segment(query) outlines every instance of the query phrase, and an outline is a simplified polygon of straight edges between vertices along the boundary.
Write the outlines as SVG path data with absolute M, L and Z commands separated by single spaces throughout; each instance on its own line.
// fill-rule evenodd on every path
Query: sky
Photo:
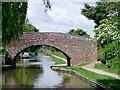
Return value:
M 91 37 L 95 36 L 94 35 L 94 32 L 93 32 L 95 24 L 93 20 L 88 20 L 85 16 L 81 15 L 81 10 L 84 6 L 85 3 L 87 3 L 93 6 L 95 6 L 95 2 L 99 0 L 68 0 L 70 1 L 66 0 L 62 1 L 63 0 L 59 1 L 59 0 L 54 1 L 56 0 L 51 0 L 51 3 L 50 1 L 52 8 L 52 10 L 49 10 L 46 14 L 44 11 L 44 6 L 42 0 L 29 0 L 28 3 L 27 18 L 29 19 L 29 23 L 35 26 L 35 27 L 39 29 L 39 32 L 59 32 L 64 33 L 69 32 L 70 29 L 82 29 L 87 32 L 90 36 Z

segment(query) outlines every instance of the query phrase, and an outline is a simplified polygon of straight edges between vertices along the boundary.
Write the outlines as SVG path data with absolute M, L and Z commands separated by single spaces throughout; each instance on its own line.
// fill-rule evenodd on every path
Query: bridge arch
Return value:
M 67 56 L 70 62 L 70 67 L 71 65 L 74 66 L 84 62 L 92 62 L 96 60 L 97 60 L 97 42 L 91 38 L 82 37 L 82 36 L 71 35 L 63 33 L 46 33 L 34 32 L 30 32 L 28 33 L 23 33 L 22 38 L 21 36 L 20 41 L 19 41 L 14 42 L 17 44 L 13 44 L 15 43 L 13 42 L 12 41 L 9 48 L 9 44 L 6 48 L 7 49 L 10 56 L 14 61 L 15 56 L 20 52 L 26 48 L 33 46 L 40 45 L 44 46 L 45 45 L 50 46 L 56 48 L 61 51 L 66 55 L 64 56 Z
M 47 45 L 36 45 L 33 47 L 38 46 L 47 46 L 52 47 L 58 50 L 64 54 L 66 56 L 67 60 L 67 66 L 70 66 L 70 58 L 71 60 L 70 56 L 66 55 L 68 54 L 62 50 L 57 48 L 58 47 Z M 28 47 L 27 47 L 23 50 L 19 51 L 21 52 L 16 53 L 15 58 L 14 56 L 13 60 L 16 60 L 17 56 L 23 51 L 31 47 L 32 47 L 34 46 L 30 46 Z

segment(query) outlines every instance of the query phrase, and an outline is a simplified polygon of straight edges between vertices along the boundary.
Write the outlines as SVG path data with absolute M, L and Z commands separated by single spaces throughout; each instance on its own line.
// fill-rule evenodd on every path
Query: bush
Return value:
M 98 60 L 102 61 L 101 62 L 105 63 L 106 60 L 103 55 L 104 51 L 103 53 L 104 49 L 104 48 L 99 47 L 97 52 L 97 56 Z
M 105 46 L 104 50 L 103 51 L 103 55 L 106 60 L 109 60 L 115 58 L 118 54 L 118 43 L 114 41 L 113 42 Z
M 98 50 L 98 60 L 102 60 L 100 61 L 105 62 L 107 60 L 111 60 L 118 56 L 118 43 L 114 41 L 113 42 L 107 45 L 106 44 L 104 48 L 99 47 Z
M 118 59 L 119 61 L 118 56 L 118 42 L 114 41 L 113 42 L 107 45 L 106 44 L 104 48 L 99 47 L 98 50 L 98 60 L 102 61 L 105 65 L 106 61 L 107 60 L 111 60 L 112 62 L 112 67 L 111 68 L 119 70 L 118 69 L 119 62 Z
M 116 55 L 116 57 L 112 59 L 112 67 L 110 68 L 115 69 L 119 70 L 119 66 L 120 62 L 119 64 L 119 59 Z

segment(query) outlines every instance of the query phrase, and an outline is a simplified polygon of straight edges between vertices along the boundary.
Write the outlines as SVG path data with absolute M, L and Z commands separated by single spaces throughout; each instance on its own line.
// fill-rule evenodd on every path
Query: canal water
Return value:
M 2 74 L 2 88 L 92 88 L 83 82 L 79 80 L 73 76 L 69 74 L 64 73 L 51 70 L 50 66 L 54 65 L 55 62 L 53 61 L 52 60 L 50 56 L 46 56 L 42 54 L 39 54 L 39 55 L 32 59 L 21 59 L 19 63 L 17 63 L 17 68 L 15 69 L 10 70 L 6 71 L 3 71 Z

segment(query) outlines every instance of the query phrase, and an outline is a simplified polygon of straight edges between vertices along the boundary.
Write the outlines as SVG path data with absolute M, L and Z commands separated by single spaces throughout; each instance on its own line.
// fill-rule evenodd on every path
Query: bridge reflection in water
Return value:
M 25 61 L 25 63 L 23 63 L 22 59 L 21 62 L 17 64 L 17 68 L 12 70 L 7 71 L 3 71 L 2 76 L 3 76 L 2 80 L 3 78 L 3 88 L 86 88 L 90 87 L 76 78 L 68 74 L 63 73 L 54 71 L 49 68 L 51 67 L 49 66 L 54 65 L 55 62 L 49 57 L 51 56 L 47 56 L 39 54 L 39 55 L 35 57 L 35 59 L 30 60 L 30 59 Z

